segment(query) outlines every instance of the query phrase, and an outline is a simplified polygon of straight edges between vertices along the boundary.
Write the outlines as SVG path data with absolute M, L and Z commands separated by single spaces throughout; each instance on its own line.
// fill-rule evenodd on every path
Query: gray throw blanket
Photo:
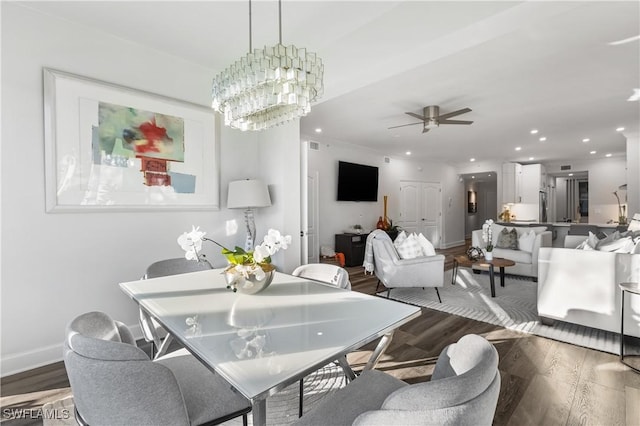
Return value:
M 384 230 L 376 229 L 369 234 L 366 241 L 364 259 L 363 266 L 365 269 L 365 273 L 372 273 L 373 275 L 375 264 L 373 249 L 373 239 L 375 239 L 377 235 L 386 234 Z

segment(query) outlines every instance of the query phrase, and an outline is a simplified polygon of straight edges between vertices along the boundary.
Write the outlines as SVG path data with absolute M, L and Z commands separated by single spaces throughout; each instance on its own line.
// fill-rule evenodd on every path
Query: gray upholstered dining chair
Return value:
M 351 285 L 348 272 L 343 268 L 333 264 L 315 263 L 298 266 L 292 273 L 292 275 L 326 283 L 342 289 L 351 290 Z M 336 361 L 342 368 L 348 380 L 352 380 L 355 376 L 351 368 L 348 363 L 346 356 L 343 356 Z M 304 377 L 299 382 L 299 416 L 302 416 L 303 410 L 304 384 Z
M 172 353 L 153 362 L 137 345 L 129 329 L 122 323 L 111 319 L 107 314 L 100 312 L 88 312 L 77 317 L 67 325 L 64 347 L 64 362 L 71 386 L 78 424 L 96 425 L 184 425 L 217 424 L 242 415 L 243 421 L 247 425 L 247 414 L 251 409 L 250 402 L 237 393 L 221 378 L 210 371 L 184 349 Z
M 199 261 L 189 260 L 183 257 L 162 260 L 155 262 L 148 266 L 142 279 L 147 279 L 180 274 L 212 269 L 212 265 L 204 258 Z M 139 310 L 139 320 L 143 335 L 146 341 L 151 343 L 151 354 L 154 359 L 163 356 L 168 350 L 172 341 L 171 335 L 167 334 L 160 324 L 148 315 L 141 307 Z
M 378 280 L 378 287 L 381 282 L 387 289 L 387 297 L 389 297 L 391 289 L 401 287 L 434 287 L 438 298 L 441 303 L 438 287 L 442 287 L 444 283 L 444 266 L 445 256 L 439 254 L 408 259 L 401 259 L 396 250 L 390 237 L 384 232 L 375 232 L 371 235 L 374 265 L 374 273 Z
M 498 369 L 498 354 L 494 346 L 481 336 L 470 334 L 461 338 L 458 342 L 445 347 L 439 356 L 430 381 L 410 385 L 383 372 L 372 370 L 365 371 L 356 379 L 324 400 L 317 406 L 294 423 L 298 425 L 390 425 L 394 424 L 413 425 L 491 425 L 495 414 L 500 388 L 501 379 Z

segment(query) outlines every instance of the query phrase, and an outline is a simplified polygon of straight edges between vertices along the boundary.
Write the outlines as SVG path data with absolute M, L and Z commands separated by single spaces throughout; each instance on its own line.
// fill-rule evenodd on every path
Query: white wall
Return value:
M 361 224 L 365 230 L 374 230 L 379 217 L 383 215 L 383 196 L 388 194 L 388 217 L 396 222 L 399 214 L 399 187 L 401 180 L 411 180 L 429 182 L 440 182 L 442 186 L 443 213 L 442 246 L 447 247 L 464 243 L 463 210 L 463 186 L 458 180 L 457 172 L 450 166 L 438 163 L 421 162 L 404 159 L 390 158 L 390 162 L 386 164 L 384 154 L 336 141 L 328 142 L 319 142 L 319 150 L 309 150 L 309 171 L 319 171 L 319 208 L 320 228 L 319 245 L 334 248 L 334 235 L 342 233 L 348 228 L 356 224 Z M 336 201 L 337 191 L 338 160 L 379 167 L 378 202 L 354 202 Z
M 61 359 L 61 344 L 66 323 L 81 312 L 101 310 L 137 328 L 137 307 L 119 290 L 118 283 L 138 279 L 152 261 L 184 255 L 176 242 L 177 236 L 195 224 L 207 231 L 209 236 L 226 245 L 243 245 L 244 232 L 242 211 L 225 209 L 228 181 L 250 177 L 262 177 L 270 186 L 275 205 L 256 212 L 257 227 L 264 232 L 268 226 L 280 227 L 292 233 L 299 230 L 293 218 L 299 217 L 299 190 L 289 193 L 284 183 L 299 182 L 298 123 L 273 131 L 279 137 L 262 136 L 259 145 L 258 134 L 222 129 L 220 133 L 221 211 L 175 212 L 45 214 L 42 67 L 48 67 L 209 106 L 212 70 L 77 25 L 35 12 L 13 3 L 2 2 L 2 190 L 1 375 L 5 375 Z M 217 248 L 210 244 L 204 250 L 217 267 L 225 263 Z M 237 221 L 239 233 L 226 236 L 225 225 L 228 220 Z M 290 268 L 290 261 L 283 255 L 275 260 L 279 267 Z M 299 243 L 287 256 L 298 258 Z M 262 157 L 266 158 L 277 167 L 269 168 Z

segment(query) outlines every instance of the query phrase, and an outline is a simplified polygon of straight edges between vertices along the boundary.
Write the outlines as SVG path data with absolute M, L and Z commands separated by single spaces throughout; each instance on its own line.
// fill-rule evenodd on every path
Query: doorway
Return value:
M 421 233 L 433 244 L 435 248 L 440 248 L 442 236 L 442 191 L 440 182 L 400 181 L 400 208 L 399 225 L 406 233 Z
M 471 238 L 472 231 L 480 229 L 485 221 L 489 219 L 497 220 L 497 174 L 494 172 L 486 172 L 473 174 L 461 175 L 464 185 L 464 199 L 468 201 L 465 207 L 465 239 Z

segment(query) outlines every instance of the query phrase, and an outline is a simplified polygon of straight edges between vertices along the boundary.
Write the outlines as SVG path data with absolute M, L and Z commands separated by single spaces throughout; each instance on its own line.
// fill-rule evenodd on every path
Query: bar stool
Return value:
M 625 297 L 625 292 L 629 292 L 631 294 L 640 295 L 640 284 L 637 282 L 624 282 L 619 284 L 621 291 L 621 320 L 620 343 L 620 362 L 637 372 L 640 372 L 640 369 L 636 366 L 631 365 L 627 362 L 624 361 L 624 309 L 625 305 L 624 301 Z

